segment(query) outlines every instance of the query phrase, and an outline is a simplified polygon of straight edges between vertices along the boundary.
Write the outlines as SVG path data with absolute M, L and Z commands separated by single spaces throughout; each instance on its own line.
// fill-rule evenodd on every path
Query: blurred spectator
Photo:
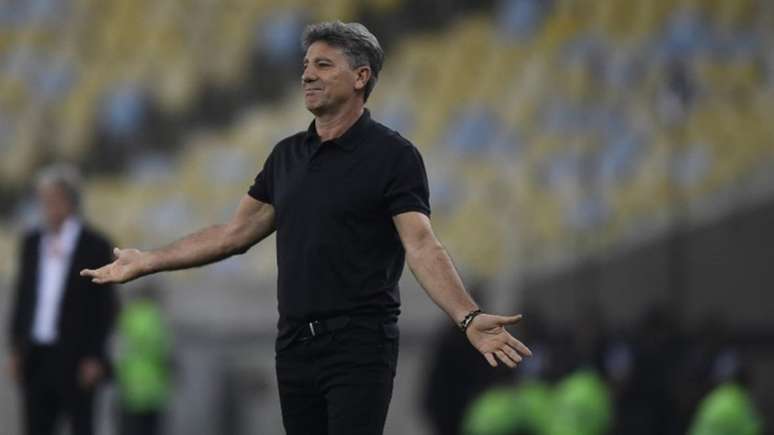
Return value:
M 687 341 L 683 354 L 678 363 L 678 373 L 675 386 L 676 394 L 676 404 L 679 415 L 680 432 L 685 433 L 698 403 L 711 391 L 712 387 L 718 383 L 718 379 L 713 379 L 713 366 L 724 348 L 724 344 L 727 340 L 725 327 L 719 320 L 721 316 L 711 316 L 702 323 L 697 333 L 691 335 L 691 339 Z
M 590 304 L 585 307 L 582 311 L 583 314 L 577 318 L 574 328 L 570 336 L 571 344 L 566 348 L 571 352 L 571 355 L 567 355 L 566 359 L 574 364 L 567 371 L 573 371 L 583 368 L 593 369 L 597 371 L 601 371 L 604 365 L 603 361 L 606 353 L 610 347 L 605 336 L 603 312 L 598 305 Z
M 615 416 L 612 433 L 628 433 L 623 428 L 625 423 L 634 420 L 636 425 L 637 408 L 638 404 L 636 397 L 636 393 L 633 389 L 635 373 L 635 355 L 634 346 L 626 335 L 622 334 L 611 338 L 609 346 L 604 355 L 603 366 L 605 377 L 609 386 L 615 409 Z
M 117 362 L 117 375 L 120 406 L 121 435 L 154 435 L 160 433 L 163 416 L 169 397 L 171 380 L 170 375 L 171 363 L 169 335 L 158 305 L 158 293 L 152 288 L 143 288 L 137 297 L 127 303 L 119 318 L 118 327 L 120 351 Z
M 628 395 L 621 398 L 626 402 L 620 404 L 625 410 L 625 419 L 620 422 L 619 429 L 628 434 L 674 434 L 677 418 L 673 393 L 673 383 L 675 379 L 675 362 L 679 357 L 682 346 L 676 324 L 667 310 L 660 307 L 655 307 L 647 313 L 638 329 L 634 354 L 634 372 Z
M 547 435 L 602 435 L 608 433 L 613 419 L 613 410 L 608 388 L 601 377 L 593 370 L 584 369 L 575 372 L 561 381 L 556 387 L 551 416 L 548 426 Z
M 748 392 L 738 383 L 725 383 L 716 388 L 701 402 L 695 419 L 688 435 L 721 435 L 725 434 L 744 435 L 760 435 L 762 431 L 761 417 L 758 413 Z
M 112 328 L 117 306 L 117 298 L 112 286 L 100 287 L 77 275 L 83 267 L 93 267 L 111 260 L 111 243 L 87 224 L 80 214 L 79 176 L 74 168 L 63 164 L 46 168 L 38 177 L 37 192 L 43 216 L 42 226 L 23 235 L 16 287 L 15 303 L 12 308 L 10 331 L 11 360 L 10 371 L 20 386 L 23 402 L 24 433 L 30 435 L 53 435 L 61 416 L 67 416 L 73 435 L 89 435 L 93 433 L 93 407 L 96 388 L 109 376 L 110 364 L 106 350 L 106 342 Z
M 551 390 L 545 383 L 535 380 L 528 380 L 515 387 L 498 387 L 490 389 L 473 402 L 466 414 L 463 426 L 463 434 L 468 435 L 543 435 L 547 433 L 548 424 L 553 414 L 553 407 Z

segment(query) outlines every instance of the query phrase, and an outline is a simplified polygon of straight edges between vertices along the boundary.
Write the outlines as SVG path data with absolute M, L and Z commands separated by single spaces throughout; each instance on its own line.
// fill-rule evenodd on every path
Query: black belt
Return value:
M 298 329 L 295 335 L 294 339 L 298 341 L 304 341 L 309 340 L 318 336 L 342 329 L 350 322 L 350 316 L 339 316 L 330 318 L 312 321 L 305 324 Z

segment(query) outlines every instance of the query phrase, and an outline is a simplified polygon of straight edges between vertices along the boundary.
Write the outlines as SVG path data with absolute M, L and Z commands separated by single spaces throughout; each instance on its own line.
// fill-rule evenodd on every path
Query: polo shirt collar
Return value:
M 366 108 L 364 108 L 363 112 L 358 120 L 342 135 L 330 141 L 346 151 L 351 151 L 355 149 L 371 121 L 370 111 Z M 308 143 L 319 143 L 320 139 L 317 133 L 314 119 L 307 130 L 306 141 Z

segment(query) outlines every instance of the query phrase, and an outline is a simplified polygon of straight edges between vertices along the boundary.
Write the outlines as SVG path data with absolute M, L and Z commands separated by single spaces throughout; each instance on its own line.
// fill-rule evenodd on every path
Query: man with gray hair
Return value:
M 26 435 L 54 435 L 59 419 L 67 417 L 73 435 L 88 435 L 93 433 L 93 406 L 95 389 L 105 379 L 110 367 L 105 345 L 117 310 L 117 300 L 112 286 L 100 287 L 79 276 L 78 271 L 85 267 L 93 267 L 111 260 L 111 242 L 83 222 L 80 212 L 80 178 L 75 168 L 60 164 L 43 169 L 37 179 L 37 196 L 42 216 L 42 225 L 23 235 L 9 333 L 11 356 L 8 369 L 21 388 L 24 430 Z
M 505 326 L 517 323 L 521 316 L 499 316 L 482 313 L 467 292 L 446 250 L 431 229 L 428 182 L 422 157 L 416 147 L 400 134 L 373 120 L 365 105 L 381 70 L 384 54 L 376 38 L 362 24 L 333 22 L 308 26 L 302 38 L 305 54 L 301 79 L 306 107 L 315 117 L 307 129 L 277 143 L 229 223 L 208 227 L 158 250 L 116 249 L 117 261 L 98 269 L 81 272 L 98 283 L 124 282 L 155 272 L 195 267 L 241 253 L 276 231 L 277 244 L 279 329 L 276 344 L 276 368 L 284 426 L 289 435 L 376 435 L 382 433 L 392 392 L 398 354 L 399 281 L 405 261 L 433 301 L 445 311 L 493 367 L 499 361 L 513 368 L 530 350 L 506 331 Z

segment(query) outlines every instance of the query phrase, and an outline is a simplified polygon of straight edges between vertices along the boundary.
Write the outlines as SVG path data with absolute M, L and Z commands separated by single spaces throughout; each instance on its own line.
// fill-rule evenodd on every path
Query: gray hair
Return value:
M 49 186 L 56 186 L 62 189 L 67 196 L 74 208 L 79 211 L 81 203 L 81 187 L 82 179 L 80 173 L 77 168 L 69 164 L 63 163 L 58 163 L 43 168 L 38 174 L 36 180 L 36 186 L 38 189 Z
M 384 53 L 376 37 L 363 25 L 359 23 L 344 23 L 340 21 L 326 22 L 308 25 L 305 29 L 302 36 L 302 46 L 305 52 L 314 42 L 322 41 L 341 49 L 348 58 L 351 69 L 363 66 L 370 66 L 371 76 L 364 89 L 364 100 L 366 101 L 375 86 L 384 61 Z

